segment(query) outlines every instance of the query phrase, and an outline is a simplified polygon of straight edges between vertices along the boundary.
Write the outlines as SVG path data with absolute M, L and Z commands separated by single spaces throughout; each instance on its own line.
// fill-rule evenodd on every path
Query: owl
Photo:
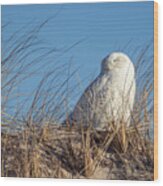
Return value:
M 98 129 L 104 129 L 108 127 L 112 123 L 118 125 L 123 122 L 128 126 L 130 125 L 131 117 L 134 103 L 136 87 L 134 66 L 130 58 L 126 54 L 119 52 L 114 52 L 104 58 L 101 63 L 101 72 L 97 77 L 86 89 L 75 106 L 73 111 L 66 120 L 71 124 L 69 125 L 73 124 L 87 126 L 91 126 Z

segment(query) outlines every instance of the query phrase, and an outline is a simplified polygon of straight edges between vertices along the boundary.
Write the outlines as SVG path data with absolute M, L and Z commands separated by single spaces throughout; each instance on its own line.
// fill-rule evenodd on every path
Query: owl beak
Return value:
M 106 70 L 112 70 L 113 68 L 113 64 L 112 63 L 108 65 L 108 69 Z

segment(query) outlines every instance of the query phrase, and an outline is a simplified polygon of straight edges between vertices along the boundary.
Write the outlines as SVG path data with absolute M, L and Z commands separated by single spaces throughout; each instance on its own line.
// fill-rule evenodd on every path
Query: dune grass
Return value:
M 95 131 L 94 129 L 86 128 L 76 128 L 74 127 L 70 128 L 58 126 L 48 125 L 41 128 L 35 127 L 26 127 L 23 131 L 14 134 L 8 133 L 2 133 L 2 176 L 9 177 L 41 177 L 64 178 L 83 178 L 106 179 L 120 179 L 143 180 L 153 180 L 153 146 L 152 141 L 145 137 L 145 131 L 144 126 L 135 127 L 131 127 L 123 129 L 122 127 L 116 127 L 111 131 Z

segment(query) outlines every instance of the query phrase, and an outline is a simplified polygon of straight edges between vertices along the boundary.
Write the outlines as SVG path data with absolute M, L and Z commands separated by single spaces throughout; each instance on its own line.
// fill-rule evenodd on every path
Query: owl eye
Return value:
M 113 59 L 114 64 L 116 61 L 117 63 L 117 59 Z

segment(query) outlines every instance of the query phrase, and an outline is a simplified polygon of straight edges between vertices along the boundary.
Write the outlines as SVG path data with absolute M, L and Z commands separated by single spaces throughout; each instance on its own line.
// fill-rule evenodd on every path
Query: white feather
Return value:
M 103 59 L 101 67 L 101 72 L 97 78 L 89 85 L 77 103 L 73 111 L 68 119 L 70 123 L 80 124 L 85 125 L 91 125 L 96 128 L 104 128 L 108 126 L 110 122 L 118 123 L 122 121 L 127 123 L 129 125 L 134 102 L 136 85 L 135 84 L 135 77 L 134 66 L 132 62 L 128 56 L 123 53 L 115 52 Z

